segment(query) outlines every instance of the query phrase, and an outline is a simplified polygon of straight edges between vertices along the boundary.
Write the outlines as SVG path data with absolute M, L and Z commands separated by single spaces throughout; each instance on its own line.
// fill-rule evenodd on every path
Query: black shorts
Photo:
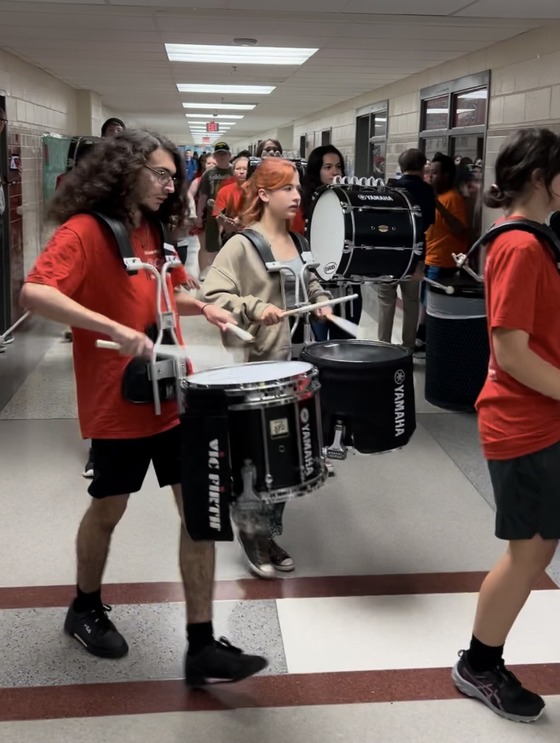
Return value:
M 519 540 L 530 539 L 537 535 L 548 540 L 560 539 L 560 442 L 542 450 L 510 460 L 491 460 L 488 464 L 496 502 L 496 537 L 506 540 Z
M 134 493 L 140 490 L 151 462 L 152 461 L 160 487 L 181 483 L 181 439 L 180 426 L 178 425 L 168 431 L 148 437 L 133 439 L 93 439 L 91 443 L 93 456 L 94 472 L 93 479 L 88 489 L 89 494 L 95 498 Z

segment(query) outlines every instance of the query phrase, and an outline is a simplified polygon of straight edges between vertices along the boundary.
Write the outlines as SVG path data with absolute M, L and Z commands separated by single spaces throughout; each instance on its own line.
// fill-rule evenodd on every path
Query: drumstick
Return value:
M 249 343 L 254 343 L 254 338 L 249 332 L 238 326 L 231 323 L 226 323 L 226 327 L 227 331 L 237 336 L 241 339 Z
M 181 346 L 166 344 L 155 345 L 156 354 L 160 356 L 171 358 L 185 358 L 188 354 L 188 349 Z M 248 332 L 231 323 L 226 323 L 226 330 L 236 335 L 243 340 L 250 343 L 254 342 L 254 337 Z M 113 341 L 98 339 L 95 344 L 97 348 L 120 351 L 121 345 Z
M 185 347 L 168 344 L 163 345 L 161 344 L 154 346 L 154 348 L 156 355 L 168 358 L 187 359 L 187 350 Z M 96 347 L 102 349 L 114 350 L 121 351 L 121 345 L 115 342 L 99 339 L 95 343 Z
M 347 333 L 355 338 L 358 336 L 359 330 L 359 326 L 356 324 L 344 318 L 334 315 L 327 316 L 327 319 L 334 324 Z
M 327 300 L 312 304 L 310 304 L 284 312 L 284 316 L 290 316 L 310 312 L 323 307 L 331 306 L 356 299 L 358 298 L 359 294 L 353 294 L 348 296 Z

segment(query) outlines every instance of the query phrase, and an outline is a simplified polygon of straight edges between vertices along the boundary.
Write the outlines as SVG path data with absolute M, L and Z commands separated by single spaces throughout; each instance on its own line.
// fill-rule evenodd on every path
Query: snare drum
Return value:
M 328 445 L 332 443 L 327 453 L 334 458 L 346 458 L 346 445 L 351 445 L 363 453 L 380 453 L 401 448 L 408 443 L 416 427 L 413 373 L 413 362 L 411 354 L 399 346 L 374 341 L 342 340 L 324 342 L 308 345 L 300 357 L 318 367 L 322 391 L 321 401 L 324 437 Z
M 249 363 L 213 369 L 194 374 L 185 380 L 185 408 L 215 410 L 217 398 L 222 398 L 227 412 L 228 445 L 232 482 L 232 495 L 238 504 L 277 503 L 304 495 L 320 487 L 328 474 L 321 458 L 322 446 L 318 374 L 311 364 L 300 361 L 272 362 Z
M 398 281 L 406 279 L 413 274 L 422 252 L 423 233 L 420 208 L 412 203 L 406 191 L 392 188 L 380 188 L 338 184 L 320 188 L 314 195 L 309 225 L 309 241 L 313 260 L 320 264 L 316 270 L 321 280 L 344 279 L 354 281 Z

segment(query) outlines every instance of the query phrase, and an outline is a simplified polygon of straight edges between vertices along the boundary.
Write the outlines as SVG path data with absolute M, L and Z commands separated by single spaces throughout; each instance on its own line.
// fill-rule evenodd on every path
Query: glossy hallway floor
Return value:
M 178 524 L 170 493 L 159 491 L 152 472 L 114 536 L 103 597 L 131 648 L 127 658 L 117 661 L 92 658 L 61 632 L 65 609 L 74 592 L 74 534 L 89 497 L 81 473 L 86 453 L 76 422 L 70 345 L 62 342 L 62 329 L 34 320 L 0 359 L 0 483 L 2 510 L 0 528 L 0 743 L 91 743 L 99 741 L 178 743 L 328 743 L 341 741 L 356 743 L 524 743 L 558 740 L 560 733 L 560 600 L 558 563 L 530 600 L 507 646 L 507 658 L 527 684 L 547 697 L 547 714 L 532 727 L 501 721 L 480 704 L 460 697 L 450 681 L 450 668 L 469 639 L 477 591 L 484 574 L 504 548 L 493 536 L 492 495 L 478 444 L 475 417 L 444 412 L 423 401 L 423 363 L 416 364 L 418 428 L 410 444 L 398 452 L 381 456 L 350 455 L 322 490 L 288 505 L 283 543 L 295 557 L 298 571 L 291 577 L 267 583 L 248 577 L 237 543 L 218 547 L 215 630 L 243 648 L 268 655 L 270 666 L 263 675 L 237 685 L 190 693 L 183 686 L 184 616 L 176 557 Z M 228 362 L 216 333 L 199 318 L 185 322 L 185 333 L 197 369 Z M 375 302 L 368 301 L 363 334 L 375 337 Z

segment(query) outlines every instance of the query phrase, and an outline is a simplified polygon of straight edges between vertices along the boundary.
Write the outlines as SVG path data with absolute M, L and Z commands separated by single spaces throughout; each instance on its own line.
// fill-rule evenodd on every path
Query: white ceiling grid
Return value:
M 560 0 L 423 0 L 285 0 L 279 3 L 266 0 L 60 0 L 56 3 L 47 0 L 0 1 L 0 48 L 35 64 L 76 88 L 93 90 L 100 94 L 108 107 L 174 137 L 186 138 L 187 124 L 183 101 L 218 102 L 219 96 L 178 93 L 177 83 L 274 85 L 277 89 L 269 96 L 224 96 L 224 101 L 259 104 L 231 129 L 231 138 L 245 137 L 279 126 L 322 109 L 544 24 L 547 19 L 560 19 Z M 301 66 L 241 65 L 234 69 L 229 65 L 168 62 L 164 43 L 231 44 L 234 37 L 255 37 L 261 46 L 313 47 L 320 50 Z

